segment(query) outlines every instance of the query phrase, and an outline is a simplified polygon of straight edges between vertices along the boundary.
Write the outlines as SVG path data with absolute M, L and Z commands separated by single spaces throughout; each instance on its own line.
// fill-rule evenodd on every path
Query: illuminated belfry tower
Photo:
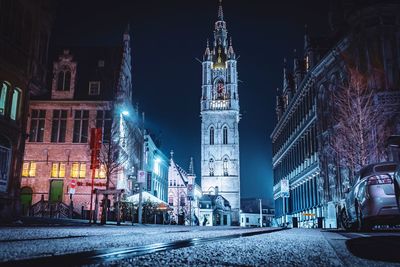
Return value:
M 238 124 L 240 119 L 239 108 L 239 98 L 237 82 L 237 65 L 236 56 L 232 44 L 232 39 L 228 39 L 228 33 L 223 15 L 222 4 L 220 0 L 218 11 L 218 19 L 215 23 L 214 38 L 211 48 L 208 41 L 203 58 L 202 65 L 201 129 L 202 133 L 201 138 L 201 182 L 203 194 L 217 194 L 221 195 L 229 201 L 232 209 L 232 222 L 237 224 L 239 220 L 240 200 L 240 171 L 239 148 L 239 137 Z

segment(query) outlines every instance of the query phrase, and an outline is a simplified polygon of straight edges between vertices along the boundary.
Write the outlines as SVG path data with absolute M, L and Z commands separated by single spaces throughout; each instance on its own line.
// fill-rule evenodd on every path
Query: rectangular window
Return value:
M 53 178 L 64 178 L 65 176 L 65 163 L 55 162 L 52 163 L 51 176 Z
M 22 177 L 35 177 L 36 175 L 36 162 L 24 162 L 23 164 L 22 173 Z
M 65 141 L 66 130 L 67 114 L 67 110 L 53 110 L 52 129 L 51 138 L 51 142 L 57 142 L 64 143 Z
M 100 81 L 93 81 L 89 82 L 89 95 L 99 95 L 100 93 Z
M 152 174 L 151 172 L 147 172 L 147 191 L 150 192 L 151 192 L 152 184 L 151 185 L 152 179 Z
M 168 204 L 171 206 L 173 206 L 173 197 L 169 197 L 168 200 Z
M 45 121 L 46 110 L 39 110 L 33 109 L 31 112 L 31 122 L 30 129 L 29 142 L 43 142 L 44 133 Z
M 111 111 L 109 110 L 98 110 L 96 116 L 96 128 L 100 128 L 102 129 L 103 137 L 103 143 L 109 143 L 110 138 L 111 134 L 111 128 L 112 124 L 111 115 Z
M 180 204 L 181 206 L 185 206 L 185 196 L 181 196 L 180 199 Z
M 74 178 L 85 178 L 86 176 L 86 163 L 73 162 L 75 163 L 72 164 L 71 173 L 71 177 Z
M 5 82 L 1 83 L 0 94 L 0 115 L 4 115 L 5 113 L 6 106 L 7 100 L 8 89 L 9 87 Z
M 102 179 L 106 178 L 106 166 L 103 164 L 101 164 L 99 169 L 96 169 L 95 172 L 95 178 L 99 178 Z
M 87 110 L 75 110 L 74 115 L 74 120 L 73 139 L 73 143 L 87 143 L 88 137 L 88 131 L 89 111 Z
M 20 107 L 21 100 L 20 102 L 21 94 L 21 90 L 17 88 L 15 88 L 12 95 L 12 101 L 10 118 L 13 120 L 15 120 L 19 119 L 20 111 L 19 113 Z

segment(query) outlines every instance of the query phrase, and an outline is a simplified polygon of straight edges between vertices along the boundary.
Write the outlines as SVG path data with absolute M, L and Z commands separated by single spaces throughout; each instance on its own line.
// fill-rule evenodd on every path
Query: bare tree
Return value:
M 361 167 L 367 164 L 381 160 L 384 155 L 385 142 L 389 136 L 388 117 L 384 111 L 384 107 L 380 105 L 374 99 L 376 91 L 368 86 L 369 83 L 368 78 L 355 69 L 349 69 L 348 85 L 337 88 L 333 95 L 333 98 L 335 107 L 333 116 L 334 122 L 334 133 L 332 139 L 332 147 L 338 154 L 340 158 L 341 164 L 349 168 L 351 177 L 350 178 L 354 177 L 354 173 L 360 170 Z
M 104 140 L 101 148 L 99 157 L 100 169 L 98 175 L 102 172 L 106 179 L 106 189 L 115 189 L 118 185 L 119 173 L 132 169 L 132 164 L 138 163 L 137 155 L 140 151 L 138 153 L 136 144 L 140 138 L 140 133 L 137 126 L 133 122 L 128 119 L 125 119 L 121 114 L 120 118 L 114 117 L 112 126 L 110 132 Z M 109 208 L 105 205 L 108 204 L 108 195 L 105 195 L 103 203 L 103 207 L 102 222 L 104 223 L 107 219 L 107 212 L 104 212 Z

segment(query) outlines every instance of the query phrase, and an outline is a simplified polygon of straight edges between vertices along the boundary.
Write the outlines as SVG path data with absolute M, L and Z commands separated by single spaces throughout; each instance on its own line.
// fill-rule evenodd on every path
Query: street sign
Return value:
M 71 195 L 75 194 L 76 184 L 76 180 L 74 179 L 70 181 L 69 188 L 69 194 L 73 194 Z
M 281 182 L 281 194 L 283 198 L 288 198 L 289 196 L 289 180 L 285 179 L 282 179 Z
M 188 192 L 188 196 L 190 197 L 193 197 L 193 184 L 188 184 L 188 190 L 187 188 Z
M 137 181 L 139 183 L 145 183 L 146 173 L 144 170 L 138 170 Z

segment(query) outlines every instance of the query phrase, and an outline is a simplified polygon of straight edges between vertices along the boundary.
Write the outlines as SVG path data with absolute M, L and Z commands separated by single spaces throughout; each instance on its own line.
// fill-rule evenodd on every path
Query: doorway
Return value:
M 50 184 L 50 193 L 49 202 L 52 203 L 58 202 L 62 202 L 63 192 L 63 180 L 52 180 Z
M 22 189 L 21 187 L 20 197 L 22 214 L 25 216 L 29 215 L 29 210 L 32 204 L 32 198 L 33 190 L 29 187 L 23 187 Z

